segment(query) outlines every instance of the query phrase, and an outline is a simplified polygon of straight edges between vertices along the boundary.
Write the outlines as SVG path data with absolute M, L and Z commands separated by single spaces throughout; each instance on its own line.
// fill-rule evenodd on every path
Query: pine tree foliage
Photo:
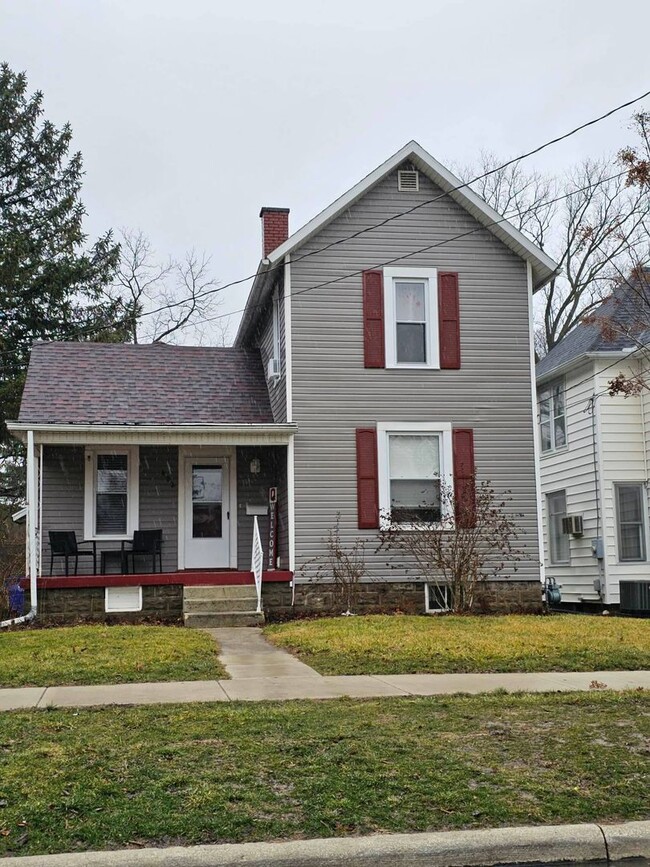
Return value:
M 80 330 L 92 340 L 114 340 L 124 338 L 114 324 L 117 302 L 108 300 L 103 291 L 114 275 L 120 251 L 109 231 L 89 247 L 83 229 L 84 207 L 79 197 L 83 174 L 81 153 L 70 154 L 72 131 L 68 123 L 60 129 L 44 117 L 42 92 L 29 93 L 26 74 L 13 72 L 6 63 L 0 67 L 0 447 L 5 472 L 0 474 L 0 494 L 11 495 L 14 485 L 7 474 L 17 450 L 7 431 L 5 422 L 17 416 L 31 346 L 37 340 L 79 339 Z

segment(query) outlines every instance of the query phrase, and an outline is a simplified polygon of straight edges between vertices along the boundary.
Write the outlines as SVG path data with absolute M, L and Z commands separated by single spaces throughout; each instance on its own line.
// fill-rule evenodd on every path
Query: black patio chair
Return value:
M 127 574 L 129 571 L 129 559 L 131 560 L 132 572 L 135 573 L 135 557 L 144 557 L 151 558 L 152 568 L 152 572 L 156 572 L 156 560 L 158 560 L 159 567 L 159 571 L 162 572 L 162 529 L 152 529 L 150 530 L 144 530 L 134 531 L 132 545 L 130 549 L 125 550 L 124 555 Z
M 51 554 L 50 569 L 50 576 L 52 576 L 54 558 L 64 558 L 65 562 L 65 576 L 69 575 L 69 560 L 74 557 L 74 575 L 77 575 L 79 557 L 89 556 L 93 558 L 93 575 L 96 575 L 96 542 L 88 543 L 92 546 L 90 548 L 80 547 L 77 542 L 75 531 L 49 531 L 49 538 Z

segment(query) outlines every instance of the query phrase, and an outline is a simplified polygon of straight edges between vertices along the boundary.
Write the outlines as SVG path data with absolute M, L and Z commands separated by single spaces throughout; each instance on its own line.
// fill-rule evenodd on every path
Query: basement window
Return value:
M 451 595 L 450 588 L 444 585 L 430 584 L 425 584 L 425 609 L 426 613 L 442 613 L 450 610 L 451 604 Z

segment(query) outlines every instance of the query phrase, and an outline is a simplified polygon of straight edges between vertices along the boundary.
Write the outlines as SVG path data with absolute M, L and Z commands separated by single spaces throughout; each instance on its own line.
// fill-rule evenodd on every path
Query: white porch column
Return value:
M 27 537 L 27 573 L 30 580 L 30 588 L 31 608 L 35 612 L 37 601 L 38 549 L 39 535 L 39 490 L 37 464 L 38 460 L 34 442 L 34 430 L 27 430 L 26 481 L 27 519 L 26 523 Z

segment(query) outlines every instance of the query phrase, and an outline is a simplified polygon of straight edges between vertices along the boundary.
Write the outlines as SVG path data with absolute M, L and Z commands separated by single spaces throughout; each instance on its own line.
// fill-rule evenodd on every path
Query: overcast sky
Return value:
M 265 0 L 0 0 L 0 57 L 14 69 L 27 71 L 31 88 L 44 90 L 46 115 L 57 124 L 70 121 L 86 168 L 83 197 L 88 212 L 87 229 L 92 237 L 112 226 L 144 229 L 160 253 L 178 255 L 193 245 L 211 255 L 215 278 L 224 283 L 254 272 L 260 255 L 259 208 L 263 205 L 291 207 L 290 227 L 295 230 L 413 137 L 443 163 L 467 164 L 484 148 L 506 157 L 522 152 L 650 88 L 650 63 L 647 52 L 650 12 L 649 0 L 379 0 Z M 603 155 L 629 142 L 629 112 L 624 112 L 529 161 L 530 166 L 558 172 L 583 157 Z M 248 287 L 224 291 L 224 311 L 242 307 Z

